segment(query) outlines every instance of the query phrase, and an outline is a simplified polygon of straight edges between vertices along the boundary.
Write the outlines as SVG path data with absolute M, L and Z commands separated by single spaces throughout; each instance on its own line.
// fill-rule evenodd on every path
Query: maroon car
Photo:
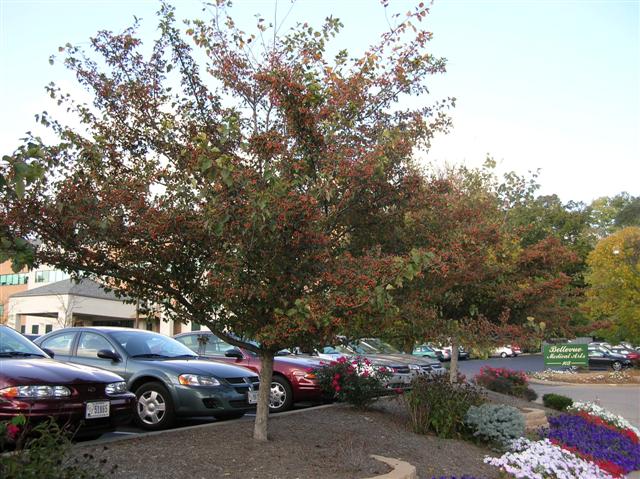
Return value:
M 61 424 L 68 425 L 77 430 L 76 437 L 94 438 L 132 420 L 135 410 L 135 395 L 127 391 L 126 384 L 120 376 L 103 370 L 84 366 L 62 363 L 51 359 L 49 355 L 19 333 L 6 326 L 0 326 L 0 421 L 8 420 L 17 415 L 24 415 L 30 423 L 52 417 Z
M 270 400 L 270 412 L 278 412 L 290 409 L 295 402 L 312 401 L 322 401 L 322 394 L 314 374 L 309 371 L 327 363 L 316 358 L 292 356 L 276 356 L 274 361 Z M 219 338 L 210 332 L 199 331 L 177 335 L 174 338 L 202 357 L 235 365 L 245 367 L 259 373 L 261 366 L 260 358 L 253 352 L 233 346 Z

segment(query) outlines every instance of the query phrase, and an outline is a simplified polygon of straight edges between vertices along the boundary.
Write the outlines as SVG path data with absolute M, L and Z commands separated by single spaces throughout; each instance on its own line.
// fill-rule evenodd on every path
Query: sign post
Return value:
M 555 344 L 551 345 L 545 345 L 543 350 L 545 367 L 561 366 L 564 367 L 577 366 L 588 367 L 588 345 L 584 344 Z

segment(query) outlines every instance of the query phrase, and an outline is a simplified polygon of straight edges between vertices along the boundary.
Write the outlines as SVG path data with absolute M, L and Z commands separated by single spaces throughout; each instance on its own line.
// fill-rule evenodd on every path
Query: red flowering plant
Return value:
M 322 390 L 326 395 L 339 401 L 351 403 L 356 407 L 363 409 L 367 407 L 378 397 L 389 394 L 390 390 L 385 385 L 388 379 L 392 376 L 392 372 L 387 368 L 374 366 L 367 358 L 358 357 L 350 358 L 342 357 L 315 371 L 318 382 Z
M 504 368 L 493 368 L 485 365 L 474 378 L 476 384 L 490 390 L 500 393 L 514 396 L 524 398 L 531 401 L 537 399 L 537 394 L 532 389 L 528 387 L 528 379 L 525 373 Z
M 14 448 L 19 442 L 24 430 L 26 422 L 26 418 L 22 415 L 18 415 L 7 421 L 0 421 L 0 451 Z

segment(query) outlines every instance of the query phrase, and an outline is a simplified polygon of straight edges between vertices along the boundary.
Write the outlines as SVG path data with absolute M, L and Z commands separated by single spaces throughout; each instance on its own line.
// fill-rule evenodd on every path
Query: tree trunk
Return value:
M 449 374 L 450 372 L 450 383 L 457 383 L 458 361 L 458 339 L 456 335 L 451 336 L 451 352 L 450 369 Z
M 274 358 L 274 352 L 260 352 L 261 368 L 259 376 L 260 382 L 256 415 L 254 426 L 254 432 L 253 436 L 256 441 L 268 441 L 268 422 L 270 395 Z

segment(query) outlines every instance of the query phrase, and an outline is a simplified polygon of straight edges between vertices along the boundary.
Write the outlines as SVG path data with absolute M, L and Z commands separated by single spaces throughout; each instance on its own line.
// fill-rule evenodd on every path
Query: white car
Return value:
M 497 348 L 492 351 L 491 354 L 492 357 L 500 357 L 504 358 L 509 357 L 514 357 L 515 355 L 513 351 L 510 347 L 506 346 L 502 346 L 502 347 Z

